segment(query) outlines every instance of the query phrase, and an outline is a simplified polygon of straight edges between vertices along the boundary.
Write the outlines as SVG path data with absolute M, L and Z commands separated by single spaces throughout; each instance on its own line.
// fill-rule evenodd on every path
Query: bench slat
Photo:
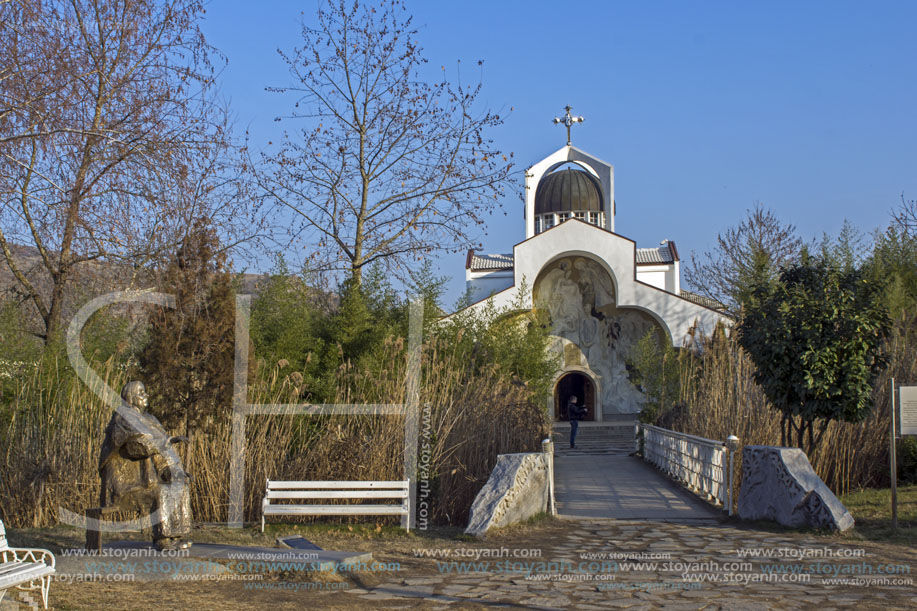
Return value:
M 24 583 L 29 582 L 55 572 L 51 567 L 43 563 L 9 563 L 0 566 L 0 589 L 5 589 L 12 586 Z
M 272 515 L 367 515 L 410 516 L 410 510 L 407 505 L 410 497 L 410 480 L 381 481 L 276 481 L 267 480 L 267 489 L 262 504 L 262 533 L 264 530 L 265 516 Z M 387 503 L 365 504 L 293 504 L 275 503 L 280 499 L 290 500 L 313 499 L 391 499 L 402 500 L 399 504 Z
M 3 575 L 15 573 L 19 573 L 35 569 L 52 568 L 42 562 L 9 562 L 7 563 L 0 564 L 0 575 Z
M 399 481 L 274 481 L 268 480 L 267 486 L 267 490 L 294 489 L 382 489 L 390 488 L 395 489 L 408 489 L 408 482 L 403 480 Z
M 400 505 L 381 505 L 268 505 L 263 507 L 263 514 L 268 515 L 396 515 L 407 515 L 409 511 Z
M 43 563 L 35 562 L 23 562 L 13 561 L 11 562 L 0 563 L 0 575 L 17 572 L 25 570 L 28 570 L 37 566 L 47 566 Z
M 364 499 L 399 499 L 408 498 L 408 491 L 404 490 L 364 490 L 356 491 L 334 490 L 329 490 L 325 491 L 268 491 L 266 498 L 271 499 Z

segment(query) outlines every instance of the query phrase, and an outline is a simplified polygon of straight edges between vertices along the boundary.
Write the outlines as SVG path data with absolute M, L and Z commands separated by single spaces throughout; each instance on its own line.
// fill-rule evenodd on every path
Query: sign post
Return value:
M 896 456 L 896 424 L 895 385 L 894 378 L 891 378 L 891 407 L 890 430 L 890 448 L 891 492 L 892 526 L 896 532 L 898 528 L 897 517 L 897 500 L 896 487 L 897 479 Z
M 893 528 L 897 529 L 896 458 L 896 417 L 899 413 L 900 435 L 917 435 L 917 386 L 899 386 L 898 409 L 896 409 L 895 398 L 895 389 L 894 378 L 891 378 L 891 416 L 890 449 L 892 512 L 892 518 Z

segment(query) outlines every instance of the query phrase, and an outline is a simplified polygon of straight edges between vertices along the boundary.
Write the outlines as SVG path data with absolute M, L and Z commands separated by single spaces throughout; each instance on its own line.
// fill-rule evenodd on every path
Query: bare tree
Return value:
M 903 233 L 911 235 L 917 233 L 917 199 L 907 200 L 902 192 L 901 197 L 901 204 L 898 209 L 892 211 L 893 222 Z
M 0 144 L 19 139 L 33 137 L 41 132 L 47 134 L 52 125 L 47 120 L 48 106 L 44 104 L 46 100 L 70 86 L 74 81 L 90 76 L 84 73 L 61 74 L 52 66 L 64 61 L 67 52 L 61 39 L 47 36 L 37 25 L 41 22 L 41 13 L 50 8 L 42 1 L 29 2 L 22 0 L 0 0 L 0 54 L 3 58 L 0 69 Z M 43 49 L 43 53 L 34 53 L 37 48 Z
M 43 324 L 36 334 L 47 343 L 60 335 L 66 290 L 83 264 L 92 261 L 123 262 L 138 266 L 173 248 L 194 216 L 213 218 L 228 199 L 224 191 L 238 189 L 226 182 L 226 152 L 231 149 L 223 109 L 214 96 L 214 53 L 197 26 L 204 9 L 201 0 L 14 0 L 0 6 L 0 55 L 6 63 L 0 76 L 0 249 L 24 299 L 33 305 Z M 18 244 L 32 247 L 40 260 L 37 270 L 22 269 L 14 253 Z M 42 288 L 39 277 L 47 280 L 48 289 Z M 224 208 L 226 218 L 236 216 Z
M 783 224 L 772 211 L 765 209 L 761 203 L 756 203 L 754 208 L 747 210 L 745 219 L 737 226 L 717 235 L 717 247 L 699 256 L 692 252 L 689 264 L 686 268 L 685 279 L 692 288 L 705 295 L 726 304 L 729 311 L 735 314 L 749 295 L 751 287 L 755 282 L 776 278 L 780 268 L 797 260 L 804 246 L 803 242 L 796 234 L 796 228 L 791 224 Z
M 504 188 L 512 163 L 485 136 L 486 130 L 503 122 L 497 114 L 475 110 L 481 87 L 450 83 L 445 77 L 436 82 L 426 82 L 420 74 L 426 63 L 402 2 L 383 1 L 373 6 L 343 0 L 331 1 L 319 8 L 315 27 L 303 25 L 303 47 L 283 56 L 297 84 L 271 90 L 297 94 L 296 109 L 289 118 L 304 123 L 295 133 L 285 135 L 278 152 L 266 154 L 259 182 L 270 199 L 298 219 L 293 236 L 317 248 L 316 268 L 347 271 L 358 285 L 363 268 L 374 261 L 384 262 L 389 269 L 399 271 L 411 260 L 435 250 L 467 247 Z

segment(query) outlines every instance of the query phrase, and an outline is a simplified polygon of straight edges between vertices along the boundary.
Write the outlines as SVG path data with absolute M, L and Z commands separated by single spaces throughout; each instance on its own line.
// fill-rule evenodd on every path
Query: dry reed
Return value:
M 712 439 L 723 440 L 731 434 L 738 436 L 742 445 L 780 445 L 780 413 L 773 408 L 753 378 L 754 366 L 749 357 L 734 341 L 719 337 L 702 341 L 698 353 L 681 352 L 679 356 L 680 387 L 678 407 L 660 416 L 658 423 L 672 429 Z M 917 344 L 914 340 L 915 317 L 897 320 L 886 344 L 888 367 L 877 379 L 872 395 L 875 407 L 867 419 L 859 423 L 832 422 L 826 431 L 821 443 L 809 457 L 815 471 L 836 494 L 844 494 L 856 489 L 887 484 L 889 476 L 889 379 L 894 376 L 899 382 L 917 382 Z
M 545 411 L 534 407 L 527 390 L 493 368 L 477 368 L 448 347 L 434 342 L 424 348 L 422 372 L 420 434 L 424 456 L 421 465 L 431 497 L 431 518 L 435 521 L 463 525 L 475 494 L 485 482 L 499 453 L 536 451 L 547 430 Z M 99 482 L 97 460 L 110 413 L 108 408 L 61 366 L 38 367 L 33 374 L 12 384 L 12 392 L 0 410 L 0 439 L 2 450 L 0 469 L 0 517 L 11 526 L 46 526 L 56 523 L 59 506 L 77 513 L 98 505 Z M 404 416 L 346 416 L 259 415 L 246 418 L 245 483 L 244 514 L 247 521 L 258 520 L 265 479 L 399 479 L 404 477 Z M 192 475 L 192 511 L 196 522 L 222 522 L 228 518 L 231 441 L 230 405 L 207 432 L 198 432 L 187 446 L 178 446 L 187 471 Z M 405 349 L 402 341 L 388 341 L 378 367 L 363 370 L 348 364 L 339 370 L 337 403 L 402 403 L 405 395 Z M 249 391 L 250 403 L 291 403 L 298 394 L 278 367 L 261 367 Z M 117 391 L 129 377 L 109 362 L 100 368 L 100 376 Z

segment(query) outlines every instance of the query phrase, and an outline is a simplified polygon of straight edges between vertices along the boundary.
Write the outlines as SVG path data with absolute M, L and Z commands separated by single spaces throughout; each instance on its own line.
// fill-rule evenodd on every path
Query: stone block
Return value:
M 746 446 L 743 450 L 743 477 L 738 502 L 738 514 L 740 518 L 750 520 L 767 519 L 793 528 L 806 527 L 825 528 L 844 532 L 853 526 L 854 520 L 845 507 L 813 470 L 806 455 L 801 449 L 765 446 Z
M 468 535 L 481 536 L 490 529 L 506 526 L 526 519 L 536 514 L 547 510 L 549 497 L 548 484 L 548 457 L 542 453 L 501 454 L 487 482 L 475 498 L 471 509 L 469 524 L 465 531 Z

